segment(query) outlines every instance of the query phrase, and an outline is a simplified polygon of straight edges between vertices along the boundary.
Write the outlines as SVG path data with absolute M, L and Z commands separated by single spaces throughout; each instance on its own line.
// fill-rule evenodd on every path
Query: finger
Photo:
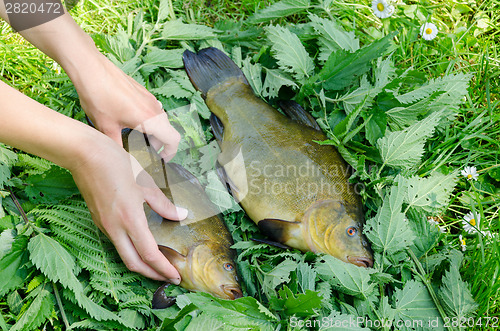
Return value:
M 113 242 L 120 256 L 128 269 L 131 271 L 139 273 L 149 278 L 162 281 L 171 281 L 178 284 L 176 280 L 180 278 L 177 271 L 168 261 L 159 250 L 156 245 L 154 238 L 151 242 L 154 247 L 148 249 L 147 253 L 144 253 L 148 259 L 155 259 L 159 261 L 163 260 L 163 264 L 167 266 L 157 271 L 155 268 L 147 263 L 138 252 L 131 238 L 125 233 L 118 238 L 114 238 Z M 153 250 L 156 249 L 157 253 Z M 151 258 L 148 254 L 151 254 Z
M 165 277 L 175 284 L 180 284 L 180 276 L 177 270 L 159 250 L 155 240 L 151 232 L 146 227 L 147 231 L 142 227 L 129 232 L 128 235 L 141 259 L 148 267 L 153 269 L 157 273 Z
M 156 116 L 153 118 L 148 120 L 141 126 L 140 131 L 141 131 L 153 137 L 158 141 L 153 140 L 155 147 L 163 147 L 163 149 L 160 153 L 160 156 L 167 162 L 171 160 L 175 156 L 181 137 L 178 131 L 172 126 L 168 120 L 166 113 Z M 157 141 L 161 143 L 159 145 Z
M 122 139 L 121 128 L 118 126 L 114 126 L 109 128 L 104 128 L 103 127 L 102 132 L 116 142 L 119 146 L 123 147 L 123 143 Z
M 165 195 L 159 188 L 144 188 L 144 198 L 150 207 L 160 215 L 165 218 L 171 220 L 184 220 L 188 215 L 188 210 L 184 208 L 174 205 Z

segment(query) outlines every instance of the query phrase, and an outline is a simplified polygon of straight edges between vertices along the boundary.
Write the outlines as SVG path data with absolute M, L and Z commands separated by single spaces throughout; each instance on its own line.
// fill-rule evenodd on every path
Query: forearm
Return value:
M 50 109 L 29 98 L 6 84 L 0 81 L 0 141 L 12 146 L 47 159 L 70 170 L 75 169 L 90 156 L 93 145 L 97 145 L 99 141 L 108 138 L 82 123 L 65 116 Z
M 19 31 L 22 36 L 40 50 L 60 64 L 73 81 L 74 83 L 78 83 L 80 74 L 88 71 L 89 67 L 99 65 L 100 60 L 103 55 L 97 49 L 91 37 L 80 28 L 69 14 L 66 11 L 63 15 L 43 24 L 27 29 Z M 3 19 L 8 20 L 5 8 L 4 0 L 0 0 L 0 15 Z M 41 0 L 41 2 L 53 2 L 53 0 Z

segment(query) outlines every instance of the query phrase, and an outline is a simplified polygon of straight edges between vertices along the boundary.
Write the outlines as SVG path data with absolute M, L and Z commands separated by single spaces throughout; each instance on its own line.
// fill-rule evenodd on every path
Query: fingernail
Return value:
M 181 220 L 185 219 L 188 215 L 188 210 L 184 208 L 176 206 L 176 211 L 179 219 Z
M 163 109 L 163 106 L 161 101 L 157 100 L 161 108 Z
M 181 281 L 180 278 L 172 278 L 174 279 L 170 279 L 170 282 L 176 285 L 179 285 Z

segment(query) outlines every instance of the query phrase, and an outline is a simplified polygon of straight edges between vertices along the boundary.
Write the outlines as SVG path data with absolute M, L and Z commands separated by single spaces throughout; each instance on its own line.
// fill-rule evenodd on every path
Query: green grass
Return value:
M 435 216 L 447 232 L 442 242 L 459 249 L 458 235 L 463 234 L 466 240 L 465 262 L 461 270 L 463 278 L 469 283 L 474 298 L 479 305 L 477 316 L 500 316 L 500 240 L 498 236 L 490 240 L 480 235 L 465 235 L 461 224 L 462 216 L 474 209 L 480 213 L 483 230 L 487 229 L 493 233 L 500 234 L 500 56 L 500 14 L 500 0 L 479 1 L 407 1 L 405 5 L 398 5 L 395 13 L 390 19 L 380 20 L 373 15 L 368 2 L 347 0 L 336 4 L 328 14 L 341 21 L 346 28 L 354 30 L 362 42 L 368 42 L 395 30 L 400 30 L 393 54 L 396 63 L 402 68 L 412 68 L 426 73 L 431 77 L 437 77 L 457 71 L 473 74 L 468 97 L 451 127 L 441 130 L 429 143 L 420 174 L 427 174 L 437 168 L 450 171 L 468 166 L 476 166 L 480 174 L 478 182 L 468 182 L 463 176 L 459 181 L 446 213 Z M 58 110 L 65 109 L 70 101 L 66 100 L 53 100 L 53 92 L 62 86 L 56 81 L 43 79 L 48 73 L 53 75 L 53 62 L 14 33 L 3 21 L 0 25 L 0 57 L 2 61 L 0 72 L 2 79 L 26 94 Z M 157 7 L 154 1 L 105 1 L 83 0 L 71 12 L 76 21 L 90 34 L 114 34 L 120 27 L 127 31 L 132 15 L 142 8 L 146 8 L 145 20 L 150 20 Z M 243 20 L 256 10 L 276 1 L 252 1 L 193 0 L 189 1 L 173 1 L 176 17 L 183 17 L 185 22 L 212 25 L 221 20 Z M 439 34 L 435 40 L 428 42 L 418 36 L 422 18 L 432 20 L 439 27 Z M 4 307 L 5 303 L 1 298 L 0 307 Z M 293 21 L 297 18 L 292 16 L 287 19 Z M 279 22 L 283 24 L 287 21 L 283 19 Z

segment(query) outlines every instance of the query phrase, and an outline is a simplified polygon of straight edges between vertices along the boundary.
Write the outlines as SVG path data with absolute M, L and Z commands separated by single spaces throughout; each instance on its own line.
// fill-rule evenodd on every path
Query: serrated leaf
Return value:
M 3 231 L 2 231 L 0 235 L 0 260 L 11 250 L 14 239 L 15 232 L 11 229 L 7 229 Z
M 263 89 L 262 78 L 262 66 L 258 63 L 252 64 L 250 61 L 250 57 L 247 57 L 242 63 L 242 70 L 250 85 L 255 93 L 261 97 Z
M 253 15 L 249 19 L 249 21 L 255 23 L 266 22 L 271 20 L 280 18 L 307 10 L 310 6 L 310 0 L 284 0 L 276 3 L 270 6 L 258 11 Z
M 297 265 L 296 273 L 297 271 L 297 277 L 298 283 L 303 293 L 307 290 L 315 291 L 316 282 L 316 272 L 313 268 L 313 267 L 308 264 L 304 262 L 302 262 Z
M 436 172 L 433 173 L 433 174 L 426 178 L 415 176 L 408 178 L 400 176 L 397 179 L 398 184 L 407 187 L 407 191 L 403 192 L 404 202 L 408 204 L 408 208 L 418 208 L 430 213 L 442 211 L 447 205 L 451 196 L 451 193 L 456 184 L 458 172 L 456 172 L 446 175 Z
M 442 284 L 439 289 L 438 295 L 443 306 L 449 317 L 458 317 L 458 320 L 465 320 L 473 315 L 478 306 L 475 302 L 467 285 L 461 278 L 459 270 L 462 258 L 462 254 L 456 251 L 460 258 L 450 259 L 450 269 L 445 274 L 442 280 Z
M 11 250 L 6 254 L 3 257 L 0 261 L 0 296 L 5 295 L 8 291 L 21 285 L 25 282 L 27 273 L 25 268 L 20 268 L 25 261 L 26 255 L 26 247 L 28 242 L 28 238 L 22 235 L 16 237 L 15 241 L 12 244 Z
M 295 270 L 297 266 L 296 262 L 289 259 L 286 259 L 274 268 L 268 273 L 264 275 L 264 278 L 262 284 L 262 289 L 267 296 L 270 297 L 275 296 L 275 288 L 279 285 L 290 280 L 290 273 Z
M 309 14 L 309 18 L 315 31 L 319 35 L 318 39 L 318 43 L 320 47 L 320 54 L 317 59 L 321 61 L 326 61 L 333 51 L 341 49 L 351 52 L 354 52 L 359 49 L 359 41 L 355 36 L 354 31 L 348 32 L 346 31 L 338 24 L 335 21 L 321 18 L 313 14 Z
M 9 330 L 13 331 L 22 330 L 34 330 L 42 324 L 51 314 L 55 303 L 51 299 L 50 294 L 51 293 L 44 288 L 41 288 L 34 300 L 30 303 L 28 308 L 21 313 L 16 322 L 17 323 Z
M 414 166 L 419 162 L 424 151 L 424 145 L 428 137 L 432 135 L 441 115 L 440 111 L 435 113 L 431 114 L 426 118 L 401 131 L 390 132 L 388 131 L 384 137 L 377 140 L 377 145 L 384 164 L 395 167 L 402 168 L 408 168 Z
M 398 187 L 392 187 L 389 195 L 385 197 L 384 201 L 376 216 L 368 220 L 365 227 L 365 234 L 372 244 L 372 249 L 378 252 L 383 252 L 387 255 L 392 255 L 407 248 L 413 241 L 415 237 L 404 215 L 401 211 L 404 188 L 400 186 Z
M 346 263 L 331 256 L 327 255 L 322 257 L 323 262 L 316 263 L 316 271 L 320 277 L 338 290 L 344 293 L 365 299 L 374 292 L 376 284 L 371 282 L 370 275 L 374 270 L 366 268 L 358 267 L 352 264 Z
M 207 174 L 207 184 L 205 188 L 206 193 L 212 202 L 218 207 L 220 211 L 236 211 L 241 210 L 241 208 L 230 194 L 224 184 L 220 180 L 218 176 L 215 171 L 209 171 Z
M 288 86 L 293 88 L 297 88 L 299 86 L 293 81 L 292 77 L 281 70 L 277 69 L 271 69 L 265 68 L 266 75 L 264 83 L 262 87 L 262 96 L 268 98 L 273 98 L 278 97 L 278 92 L 282 86 Z
M 176 19 L 175 18 L 174 10 L 171 5 L 172 4 L 171 0 L 160 0 L 159 2 L 158 17 L 158 21 L 162 21 L 169 17 L 172 19 Z
M 209 331 L 225 330 L 225 323 L 222 321 L 212 316 L 207 314 L 201 313 L 192 319 L 185 329 L 182 331 L 204 331 L 211 330 Z
M 183 23 L 181 19 L 166 22 L 163 26 L 161 35 L 163 39 L 170 40 L 201 40 L 215 37 L 213 29 L 207 26 L 194 24 L 187 24 Z
M 412 330 L 416 328 L 430 330 L 444 330 L 443 326 L 444 324 L 436 307 L 424 284 L 419 281 L 411 280 L 406 282 L 402 290 L 397 288 L 393 297 L 395 313 L 395 323 L 404 330 Z M 410 327 L 405 327 L 405 325 L 412 326 Z
M 153 70 L 159 67 L 174 68 L 183 68 L 182 55 L 185 49 L 162 49 L 155 47 L 148 47 L 148 52 L 143 58 L 144 65 L 155 67 Z
M 27 178 L 26 182 L 27 186 L 25 192 L 31 200 L 41 203 L 46 203 L 51 204 L 72 196 L 79 193 L 78 189 L 70 172 L 57 166 L 53 166 L 50 170 L 42 174 L 32 175 Z
M 167 98 L 174 97 L 178 99 L 185 98 L 189 98 L 194 94 L 190 91 L 185 89 L 177 82 L 173 78 L 167 81 L 161 86 L 156 88 L 150 89 L 151 94 L 161 95 Z
M 378 58 L 386 53 L 390 49 L 391 41 L 395 34 L 393 33 L 383 38 L 376 41 L 360 49 L 353 53 L 340 49 L 332 53 L 321 70 L 318 75 L 311 78 L 311 82 L 319 81 L 325 90 L 340 90 L 350 85 L 359 77 L 369 70 L 371 61 Z
M 10 167 L 17 161 L 17 157 L 16 153 L 7 148 L 5 145 L 0 143 L 0 188 L 3 188 L 3 186 L 8 179 L 9 179 L 11 175 L 10 171 Z
M 297 81 L 302 81 L 310 75 L 314 68 L 314 63 L 301 42 L 298 37 L 287 29 L 278 25 L 279 26 L 270 26 L 266 27 L 267 36 L 271 43 L 272 47 L 272 55 L 276 58 L 281 69 L 292 74 Z

